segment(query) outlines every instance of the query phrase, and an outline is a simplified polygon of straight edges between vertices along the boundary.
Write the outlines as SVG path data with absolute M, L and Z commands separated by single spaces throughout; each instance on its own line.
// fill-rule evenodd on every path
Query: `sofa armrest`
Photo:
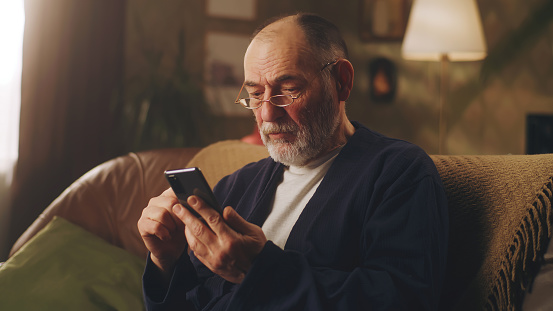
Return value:
M 168 187 L 163 175 L 164 170 L 186 166 L 190 159 L 198 152 L 200 148 L 180 148 L 178 149 L 163 149 L 133 153 L 110 160 L 96 167 L 81 177 L 65 190 L 59 197 L 55 199 L 20 237 L 11 249 L 10 256 L 14 253 L 39 231 L 49 223 L 54 216 L 60 216 L 99 236 L 105 240 L 138 256 L 145 257 L 147 251 L 141 239 L 136 225 L 143 208 L 146 207 L 150 198 L 159 194 Z

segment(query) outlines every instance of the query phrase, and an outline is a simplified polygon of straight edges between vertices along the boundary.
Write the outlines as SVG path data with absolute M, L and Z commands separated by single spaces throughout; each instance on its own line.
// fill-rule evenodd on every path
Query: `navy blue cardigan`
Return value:
M 233 284 L 212 273 L 194 257 L 181 256 L 167 291 L 156 284 L 155 270 L 149 259 L 143 280 L 146 307 L 150 310 L 406 310 L 436 310 L 445 270 L 448 232 L 447 202 L 440 178 L 432 161 L 422 149 L 404 141 L 388 138 L 353 122 L 357 130 L 339 154 L 293 228 L 283 250 L 269 241 L 258 256 L 241 284 Z M 213 191 L 223 206 L 233 206 L 246 220 L 261 226 L 270 211 L 272 199 L 283 172 L 283 165 L 268 158 L 250 164 L 220 181 Z

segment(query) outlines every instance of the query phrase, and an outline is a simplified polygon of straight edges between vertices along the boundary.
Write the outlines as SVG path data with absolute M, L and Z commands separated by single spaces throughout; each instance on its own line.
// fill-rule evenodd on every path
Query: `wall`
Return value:
M 245 21 L 206 16 L 205 0 L 169 0 L 155 3 L 145 0 L 128 1 L 126 48 L 126 70 L 127 82 L 149 70 L 144 55 L 145 48 L 163 52 L 158 70 L 162 73 L 169 73 L 174 66 L 178 48 L 177 41 L 179 31 L 183 30 L 185 42 L 184 66 L 201 90 L 205 78 L 203 65 L 206 58 L 205 34 L 213 31 L 247 35 L 265 18 L 287 12 L 310 11 L 323 15 L 338 25 L 342 30 L 350 49 L 350 58 L 356 70 L 355 86 L 347 107 L 350 119 L 358 120 L 379 132 L 416 143 L 430 153 L 438 153 L 438 125 L 439 63 L 406 61 L 400 55 L 401 42 L 364 42 L 359 37 L 359 1 L 346 5 L 330 0 L 273 1 L 257 0 L 257 19 Z M 479 5 L 491 60 L 474 62 L 450 63 L 450 88 L 446 99 L 449 109 L 448 122 L 447 149 L 450 154 L 525 154 L 525 118 L 528 113 L 540 113 L 553 114 L 553 26 L 549 15 L 542 16 L 543 27 L 533 28 L 524 20 L 533 17 L 550 1 L 540 0 L 519 1 L 515 0 L 479 0 Z M 370 97 L 368 63 L 376 57 L 386 57 L 395 63 L 398 73 L 398 88 L 394 101 L 385 104 L 372 101 Z M 248 116 L 215 116 L 203 124 L 214 131 L 204 140 L 203 144 L 220 139 L 239 138 L 250 132 L 254 121 Z M 516 38 L 517 31 L 522 28 L 530 32 Z M 481 77 L 483 66 L 489 76 L 485 81 Z M 127 87 L 127 93 L 134 93 L 132 87 Z

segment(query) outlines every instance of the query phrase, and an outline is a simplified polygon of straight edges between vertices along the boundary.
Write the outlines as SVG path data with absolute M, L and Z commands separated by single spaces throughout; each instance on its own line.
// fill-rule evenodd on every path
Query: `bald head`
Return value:
M 271 19 L 269 23 L 265 23 L 255 31 L 252 37 L 252 41 L 254 40 L 269 41 L 278 37 L 282 34 L 284 34 L 288 31 L 292 30 L 296 34 L 300 29 L 295 16 L 287 16 L 285 17 L 281 17 L 277 19 Z M 303 36 L 303 32 L 298 35 Z
M 267 21 L 254 31 L 253 36 L 253 40 L 257 39 L 264 41 L 283 36 L 288 31 L 290 36 L 302 36 L 310 50 L 311 57 L 314 57 L 321 65 L 340 58 L 348 59 L 348 50 L 339 30 L 333 23 L 315 14 L 303 13 L 274 18 Z

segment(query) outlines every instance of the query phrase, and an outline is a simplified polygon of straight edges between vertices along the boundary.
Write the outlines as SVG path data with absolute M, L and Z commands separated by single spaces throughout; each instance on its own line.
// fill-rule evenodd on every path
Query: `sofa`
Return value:
M 201 148 L 189 148 L 154 150 L 133 153 L 113 159 L 96 167 L 76 181 L 59 196 L 22 235 L 13 246 L 10 257 L 0 269 L 0 308 L 13 287 L 29 288 L 30 279 L 37 283 L 44 271 L 39 267 L 47 262 L 43 269 L 60 265 L 52 276 L 47 276 L 42 288 L 50 288 L 56 275 L 79 275 L 89 269 L 91 274 L 75 278 L 83 289 L 71 285 L 77 296 L 91 301 L 97 309 L 129 309 L 130 299 L 140 300 L 140 263 L 144 261 L 147 251 L 139 235 L 136 224 L 149 199 L 159 194 L 169 186 L 163 176 L 163 170 L 195 166 L 200 167 L 210 185 L 214 186 L 219 179 L 246 164 L 268 156 L 266 149 L 262 146 L 249 144 L 236 140 L 226 140 Z M 534 310 L 553 308 L 553 301 L 548 297 L 553 291 L 553 248 L 550 244 L 553 226 L 552 200 L 553 174 L 553 154 L 539 155 L 480 155 L 464 156 L 432 155 L 447 193 L 450 222 L 450 236 L 447 271 L 440 310 Z M 55 297 L 56 290 L 41 298 L 43 305 L 50 304 L 54 310 L 63 299 Z M 61 237 L 45 234 L 55 230 L 63 231 L 62 220 L 74 226 Z M 122 288 L 133 282 L 134 288 L 109 298 L 102 297 Z M 106 270 L 111 271 L 93 286 L 86 282 Z M 47 252 L 55 244 L 70 240 L 74 240 L 71 245 L 59 245 L 53 255 Z M 119 252 L 117 256 L 95 259 L 98 254 L 103 255 Z M 104 280 L 114 275 L 120 276 L 118 282 Z M 37 258 L 34 269 L 28 258 Z M 109 284 L 108 289 L 103 289 L 99 284 Z M 137 266 L 132 273 L 128 271 L 132 265 Z M 99 261 L 103 263 L 98 267 L 91 267 Z M 74 265 L 74 271 L 64 271 Z M 101 250 L 92 250 L 102 244 Z M 62 278 L 58 283 L 68 284 Z

